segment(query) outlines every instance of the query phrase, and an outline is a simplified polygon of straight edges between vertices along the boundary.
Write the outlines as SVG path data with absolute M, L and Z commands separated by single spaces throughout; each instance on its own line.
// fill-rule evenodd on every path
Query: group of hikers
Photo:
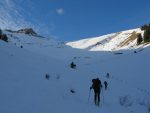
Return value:
M 93 79 L 92 80 L 92 86 L 90 88 L 90 92 L 92 88 L 94 91 L 94 101 L 95 105 L 99 105 L 100 101 L 100 95 L 102 87 L 101 80 L 99 78 Z M 73 62 L 70 63 L 70 68 L 75 69 L 76 69 L 76 64 Z M 104 82 L 104 87 L 106 91 L 107 89 L 108 84 L 105 80 Z M 109 73 L 108 74 L 107 72 L 106 77 L 109 78 Z
M 100 98 L 101 90 L 103 86 L 102 87 L 101 80 L 98 78 L 94 79 L 92 79 L 92 87 L 91 85 L 90 90 L 93 89 L 94 91 L 94 101 L 95 105 L 98 105 L 99 107 L 100 102 Z M 105 81 L 104 82 L 105 90 L 107 90 L 108 83 Z
M 95 105 L 98 105 L 99 107 L 100 101 L 100 96 L 102 88 L 103 87 L 100 79 L 98 78 L 94 78 L 96 79 L 92 79 L 92 84 L 90 88 L 90 93 L 93 88 L 94 92 L 94 101 Z M 70 68 L 75 69 L 76 69 L 76 64 L 73 62 L 70 63 Z M 105 80 L 104 83 L 104 89 L 107 90 L 108 84 Z M 50 77 L 49 74 L 46 74 L 45 77 L 48 81 Z M 109 73 L 108 74 L 107 72 L 106 77 L 109 78 Z M 72 90 L 71 89 L 71 93 L 74 93 L 76 91 Z
M 90 88 L 90 92 L 92 88 L 94 91 L 94 101 L 95 105 L 98 105 L 99 107 L 100 102 L 100 98 L 101 90 L 103 86 L 102 87 L 101 80 L 98 78 L 94 78 L 96 79 L 92 79 L 92 86 Z M 76 64 L 73 62 L 70 63 L 70 68 L 75 69 L 76 69 Z M 104 89 L 107 90 L 108 83 L 105 81 L 104 82 Z M 109 78 L 109 73 L 108 74 L 107 72 L 106 77 Z

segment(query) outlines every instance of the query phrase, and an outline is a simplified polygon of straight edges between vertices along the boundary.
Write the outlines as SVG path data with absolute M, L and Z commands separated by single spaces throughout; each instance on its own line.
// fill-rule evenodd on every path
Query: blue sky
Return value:
M 150 23 L 150 0 L 13 0 L 16 5 L 20 7 L 20 13 L 22 14 L 26 21 L 28 21 L 34 24 L 40 28 L 38 29 L 44 29 L 48 30 L 44 33 L 42 30 L 42 34 L 48 34 L 58 39 L 59 40 L 67 41 L 78 40 L 80 39 L 94 37 L 114 32 L 118 32 L 124 30 L 135 28 L 147 23 Z M 6 0 L 7 2 L 11 0 Z

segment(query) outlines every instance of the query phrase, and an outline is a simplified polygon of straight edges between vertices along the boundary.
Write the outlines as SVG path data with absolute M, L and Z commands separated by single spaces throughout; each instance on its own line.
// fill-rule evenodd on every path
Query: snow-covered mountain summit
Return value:
M 85 49 L 91 51 L 111 51 L 125 49 L 135 49 L 141 47 L 141 45 L 139 46 L 137 46 L 137 40 L 138 34 L 143 34 L 143 30 L 142 32 L 140 28 L 136 28 L 138 29 L 135 29 L 124 31 L 119 32 L 106 35 L 98 37 L 93 38 L 83 39 L 78 41 L 68 42 L 67 45 L 72 46 L 70 47 L 81 49 Z

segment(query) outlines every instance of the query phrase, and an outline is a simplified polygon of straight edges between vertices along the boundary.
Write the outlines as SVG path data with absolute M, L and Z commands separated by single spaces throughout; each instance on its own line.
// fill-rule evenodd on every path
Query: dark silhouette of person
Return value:
M 105 90 L 107 90 L 108 83 L 105 81 L 104 82 Z
M 95 78 L 97 79 L 92 79 L 92 86 L 89 88 L 94 90 L 94 99 L 95 105 L 99 105 L 100 101 L 100 97 L 101 87 L 102 87 L 101 82 L 99 78 Z
M 74 69 L 76 68 L 76 64 L 73 62 L 71 62 L 70 67 Z
M 110 76 L 109 72 L 108 74 L 107 72 L 106 77 L 109 78 Z
M 48 81 L 50 77 L 48 74 L 47 75 L 46 73 L 45 77 Z

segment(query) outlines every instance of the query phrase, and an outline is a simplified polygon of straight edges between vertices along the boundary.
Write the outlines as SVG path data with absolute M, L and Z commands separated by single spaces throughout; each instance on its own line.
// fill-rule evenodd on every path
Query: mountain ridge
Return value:
M 83 39 L 76 41 L 68 42 L 67 45 L 73 47 L 71 48 L 85 49 L 89 51 L 113 51 L 127 49 L 135 49 L 141 47 L 142 43 L 141 45 L 137 45 L 137 42 L 138 34 L 142 34 L 143 36 L 144 31 L 143 31 L 139 28 L 135 29 L 133 29 L 124 31 L 116 32 L 118 33 L 113 33 L 106 35 L 101 36 L 92 38 Z M 144 45 L 143 46 L 144 48 Z

